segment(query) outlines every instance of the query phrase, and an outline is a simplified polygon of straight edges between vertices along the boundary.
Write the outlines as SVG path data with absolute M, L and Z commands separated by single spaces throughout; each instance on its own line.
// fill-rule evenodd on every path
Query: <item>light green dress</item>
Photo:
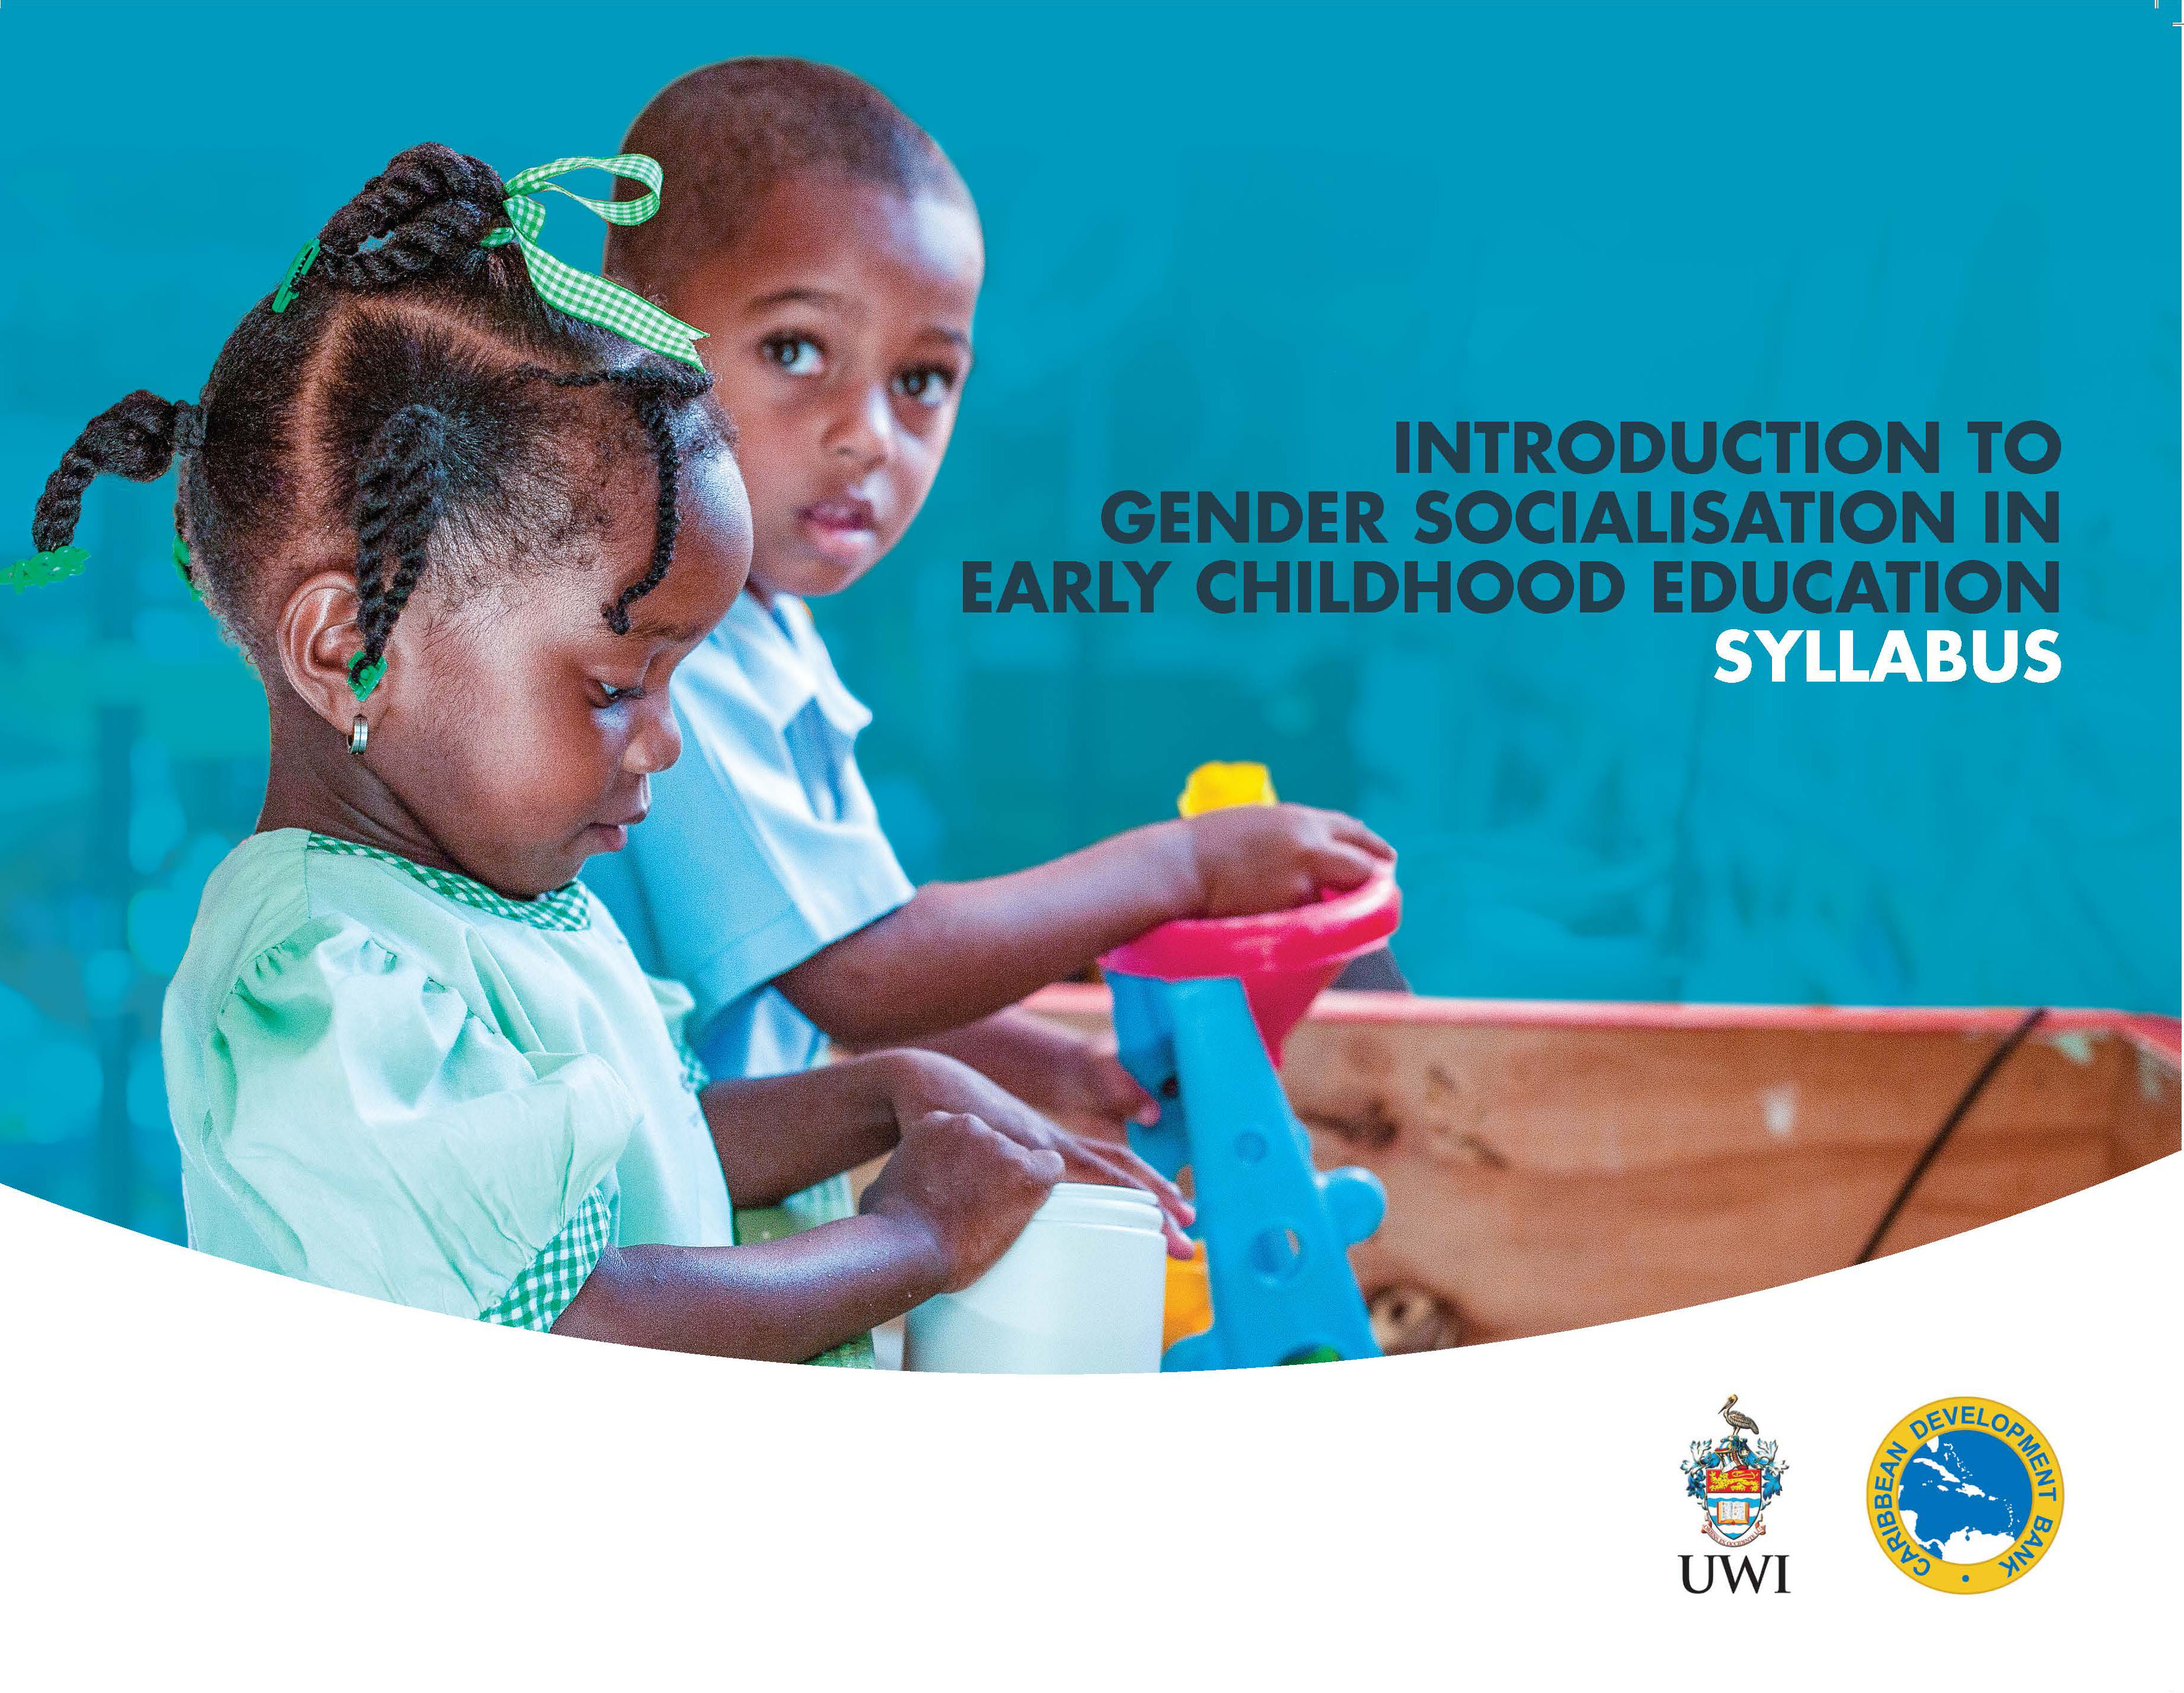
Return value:
M 729 1245 L 736 1239 L 729 1196 L 694 1091 L 704 1078 L 679 1039 L 689 1000 L 680 988 L 645 977 L 605 909 L 576 882 L 530 901 L 511 901 L 475 882 L 349 842 L 285 829 L 251 837 L 229 855 L 209 881 L 187 955 L 166 997 L 161 1040 L 192 1245 L 226 1258 L 410 1306 L 539 1328 L 551 1326 L 610 1243 Z M 675 1180 L 635 1180 L 624 1203 L 616 1165 L 625 1172 L 675 1171 Z

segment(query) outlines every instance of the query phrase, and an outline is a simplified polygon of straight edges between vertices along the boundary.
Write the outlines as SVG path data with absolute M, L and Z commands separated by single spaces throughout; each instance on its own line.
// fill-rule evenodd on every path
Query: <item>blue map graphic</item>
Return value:
M 1968 1428 L 1930 1440 L 1906 1459 L 1899 1485 L 1897 1510 L 1907 1530 L 1928 1551 L 1947 1562 L 1980 1563 L 2000 1554 L 2022 1533 L 2031 1517 L 2031 1479 L 2014 1448 L 1988 1433 Z

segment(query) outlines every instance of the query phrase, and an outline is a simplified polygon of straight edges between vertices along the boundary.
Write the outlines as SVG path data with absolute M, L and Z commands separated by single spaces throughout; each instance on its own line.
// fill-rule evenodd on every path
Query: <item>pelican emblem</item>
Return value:
M 1691 1456 L 1682 1462 L 1687 1495 L 1702 1508 L 1702 1532 L 1718 1545 L 1734 1547 L 1755 1540 L 1765 1532 L 1762 1516 L 1780 1492 L 1786 1466 L 1778 1458 L 1779 1443 L 1759 1440 L 1757 1420 L 1737 1410 L 1738 1395 L 1731 1394 L 1718 1412 L 1730 1428 L 1725 1436 L 1690 1442 Z

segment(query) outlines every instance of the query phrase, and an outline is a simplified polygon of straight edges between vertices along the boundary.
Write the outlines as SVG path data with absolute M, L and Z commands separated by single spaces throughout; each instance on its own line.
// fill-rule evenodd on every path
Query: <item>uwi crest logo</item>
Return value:
M 1687 1495 L 1702 1506 L 1701 1532 L 1726 1549 L 1747 1546 L 1765 1534 L 1764 1512 L 1780 1495 L 1787 1466 L 1779 1457 L 1779 1442 L 1763 1440 L 1756 1420 L 1736 1408 L 1738 1395 L 1731 1394 L 1718 1412 L 1729 1426 L 1726 1436 L 1694 1440 L 1682 1465 Z M 1688 1592 L 1706 1592 L 1713 1587 L 1718 1563 L 1732 1593 L 1747 1580 L 1755 1593 L 1761 1590 L 1769 1559 L 1762 1557 L 1756 1573 L 1748 1557 L 1733 1562 L 1716 1553 L 1706 1556 L 1704 1585 L 1694 1585 L 1691 1555 L 1682 1555 L 1683 1584 Z M 1787 1558 L 1775 1557 L 1775 1591 L 1787 1592 Z
M 1691 1456 L 1683 1462 L 1687 1493 L 1702 1506 L 1702 1533 L 1721 1545 L 1733 1547 L 1752 1541 L 1765 1533 L 1763 1512 L 1781 1491 L 1782 1478 L 1788 1467 L 1778 1459 L 1779 1443 L 1758 1440 L 1759 1427 L 1751 1417 L 1735 1409 L 1738 1395 L 1731 1394 L 1719 1412 L 1730 1426 L 1728 1436 L 1710 1441 L 1703 1439 L 1691 1443 Z

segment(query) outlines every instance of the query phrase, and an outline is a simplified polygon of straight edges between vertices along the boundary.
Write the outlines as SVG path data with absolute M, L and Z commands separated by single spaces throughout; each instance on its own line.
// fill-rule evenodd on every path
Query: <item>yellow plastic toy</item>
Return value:
M 1277 798 L 1268 767 L 1262 763 L 1208 761 L 1191 771 L 1178 800 L 1179 815 L 1186 819 L 1215 810 L 1245 805 L 1273 805 Z M 1212 1327 L 1212 1315 L 1205 1244 L 1199 1240 L 1190 1260 L 1168 1260 L 1164 1306 L 1162 1351 L 1182 1339 L 1205 1332 Z
M 1186 819 L 1212 810 L 1242 805 L 1273 805 L 1278 802 L 1268 766 L 1253 762 L 1216 762 L 1203 763 L 1191 772 L 1178 801 L 1179 814 Z
M 1206 1332 L 1212 1326 L 1212 1313 L 1205 1242 L 1195 1241 L 1192 1259 L 1167 1259 L 1162 1346 L 1163 1352 L 1181 1339 Z
M 1185 819 L 1212 810 L 1242 805 L 1271 805 L 1278 802 L 1268 767 L 1262 763 L 1208 761 L 1191 771 L 1178 801 L 1178 813 Z M 1192 1259 L 1168 1261 L 1164 1307 L 1162 1351 L 1180 1339 L 1211 1328 L 1212 1316 L 1205 1244 L 1196 1241 Z

